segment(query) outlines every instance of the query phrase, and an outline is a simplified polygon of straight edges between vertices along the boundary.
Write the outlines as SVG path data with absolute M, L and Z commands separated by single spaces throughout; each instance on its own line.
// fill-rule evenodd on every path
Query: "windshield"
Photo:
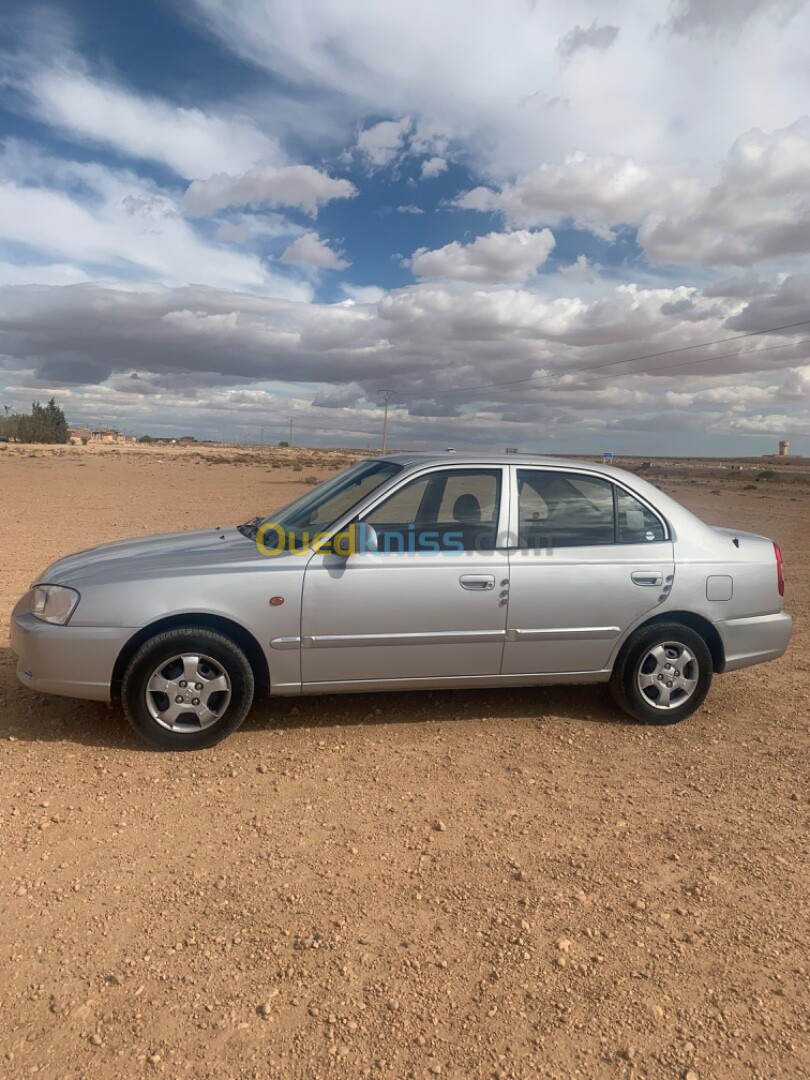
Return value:
M 368 495 L 401 470 L 402 466 L 389 461 L 374 460 L 359 463 L 322 484 L 269 517 L 255 519 L 238 528 L 246 535 L 255 538 L 259 526 L 264 522 L 271 522 L 289 534 L 297 535 L 306 530 L 311 533 L 325 531 L 362 499 Z

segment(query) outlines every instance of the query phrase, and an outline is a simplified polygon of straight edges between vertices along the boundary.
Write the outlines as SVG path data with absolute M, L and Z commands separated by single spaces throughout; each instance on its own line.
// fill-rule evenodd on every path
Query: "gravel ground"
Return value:
M 798 619 L 791 651 L 782 661 L 718 678 L 705 708 L 679 727 L 647 730 L 621 716 L 600 687 L 333 697 L 258 703 L 241 731 L 213 750 L 179 756 L 140 748 L 117 708 L 34 695 L 17 685 L 6 629 L 11 606 L 43 564 L 68 551 L 124 535 L 214 525 L 270 510 L 300 493 L 303 475 L 327 476 L 335 460 L 288 456 L 273 470 L 262 457 L 218 461 L 177 451 L 0 451 L 4 522 L 0 551 L 0 1074 L 5 1078 L 229 1077 L 682 1078 L 810 1076 L 808 915 L 810 654 L 806 617 L 810 598 L 810 557 L 806 534 L 808 491 L 802 486 L 668 479 L 667 490 L 710 521 L 773 535 L 784 546 L 789 608 Z

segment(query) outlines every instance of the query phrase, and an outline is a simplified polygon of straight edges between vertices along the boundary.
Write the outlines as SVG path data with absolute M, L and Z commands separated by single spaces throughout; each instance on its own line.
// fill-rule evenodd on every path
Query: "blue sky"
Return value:
M 565 6 L 527 0 L 370 6 L 358 0 L 145 0 L 135 5 L 76 0 L 51 7 L 13 1 L 0 48 L 0 398 L 13 408 L 53 394 L 75 424 L 111 423 L 140 434 L 172 431 L 242 441 L 283 439 L 292 417 L 299 440 L 315 445 L 375 445 L 380 438 L 382 390 L 391 390 L 390 443 L 405 448 L 451 445 L 567 452 L 756 454 L 770 451 L 781 436 L 810 453 L 808 325 L 713 345 L 729 337 L 810 320 L 809 80 L 810 10 L 801 0 L 657 0 L 642 9 L 626 0 L 577 0 Z M 682 347 L 691 351 L 661 359 L 632 359 Z

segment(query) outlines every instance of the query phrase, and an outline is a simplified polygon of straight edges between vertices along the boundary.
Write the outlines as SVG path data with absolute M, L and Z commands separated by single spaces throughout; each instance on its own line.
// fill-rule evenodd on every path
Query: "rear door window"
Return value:
M 546 548 L 660 542 L 667 539 L 666 528 L 659 516 L 636 497 L 605 478 L 570 472 L 534 469 L 517 469 L 519 528 L 519 546 L 526 548 Z
M 538 548 L 602 545 L 615 543 L 613 486 L 608 480 L 584 475 L 543 470 L 517 469 L 519 524 L 519 543 L 521 547 Z

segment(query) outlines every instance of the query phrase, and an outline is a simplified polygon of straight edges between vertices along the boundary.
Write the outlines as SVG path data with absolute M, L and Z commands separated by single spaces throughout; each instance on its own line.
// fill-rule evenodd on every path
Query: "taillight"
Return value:
M 780 596 L 784 597 L 784 585 L 783 562 L 781 550 L 778 544 L 775 542 L 773 543 L 776 561 L 778 591 Z

